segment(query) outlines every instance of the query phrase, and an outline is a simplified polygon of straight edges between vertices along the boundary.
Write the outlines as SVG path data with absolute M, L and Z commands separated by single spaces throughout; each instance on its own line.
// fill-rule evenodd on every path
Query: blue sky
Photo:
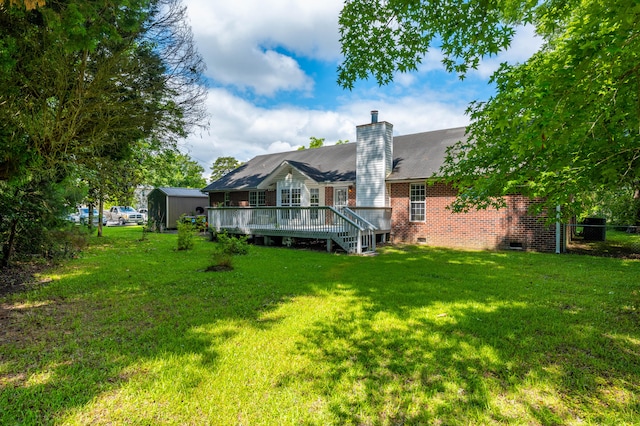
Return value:
M 207 102 L 210 124 L 209 130 L 190 136 L 180 147 L 204 167 L 208 176 L 211 164 L 220 156 L 231 156 L 245 162 L 256 155 L 297 149 L 300 145 L 308 145 L 310 137 L 325 138 L 325 144 L 330 145 L 339 140 L 355 141 L 355 125 L 369 123 L 371 110 L 379 110 L 379 119 L 393 123 L 395 135 L 407 134 L 466 125 L 468 121 L 465 111 L 470 101 L 488 99 L 494 92 L 488 81 L 489 77 L 502 61 L 522 62 L 540 47 L 540 42 L 529 28 L 520 29 L 510 50 L 496 57 L 487 59 L 463 81 L 443 70 L 437 48 L 430 51 L 417 73 L 398 75 L 390 85 L 379 87 L 372 81 L 358 82 L 353 90 L 344 90 L 336 84 L 336 69 L 341 61 L 338 20 L 343 0 L 325 0 L 318 2 L 299 0 L 185 0 L 196 44 L 207 65 L 206 76 L 210 84 Z

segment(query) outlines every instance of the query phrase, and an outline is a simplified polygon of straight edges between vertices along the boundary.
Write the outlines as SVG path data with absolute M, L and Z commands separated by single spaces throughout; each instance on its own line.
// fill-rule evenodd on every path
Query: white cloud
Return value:
M 433 92 L 430 101 L 422 98 L 407 97 L 386 99 L 374 98 L 353 100 L 341 106 L 337 106 L 335 111 L 303 109 L 292 106 L 266 109 L 256 106 L 222 89 L 211 89 L 209 95 L 209 109 L 212 115 L 210 132 L 201 136 L 191 136 L 182 147 L 209 172 L 211 164 L 220 156 L 232 156 L 242 161 L 247 161 L 257 155 L 293 150 L 302 145 L 308 146 L 310 137 L 325 138 L 325 144 L 330 145 L 339 140 L 348 140 L 355 143 L 356 125 L 370 123 L 370 110 L 379 109 L 379 119 L 394 124 L 394 134 L 406 134 L 467 125 L 468 120 L 464 113 L 466 105 L 462 101 L 458 104 L 439 102 L 437 94 Z
M 307 92 L 313 89 L 313 82 L 292 56 L 284 52 L 290 52 L 302 57 L 324 60 L 337 60 L 339 55 L 338 28 L 337 20 L 343 2 L 337 0 L 326 0 L 322 2 L 311 2 L 291 0 L 243 0 L 239 2 L 216 0 L 186 0 L 189 15 L 195 39 L 208 67 L 207 75 L 222 84 L 251 90 L 260 95 L 271 96 L 281 90 L 296 90 Z
M 355 141 L 356 125 L 370 123 L 370 110 L 379 110 L 379 119 L 394 124 L 394 133 L 399 135 L 467 125 L 469 121 L 464 113 L 470 100 L 486 97 L 487 88 L 484 76 L 493 64 L 483 62 L 483 69 L 462 83 L 454 76 L 443 72 L 441 52 L 437 49 L 430 51 L 416 73 L 399 74 L 391 85 L 382 88 L 370 82 L 359 83 L 353 91 L 340 91 L 335 84 L 322 88 L 320 81 L 336 80 L 319 75 L 323 70 L 303 68 L 309 64 L 297 62 L 296 57 L 337 64 L 340 54 L 337 21 L 343 0 L 316 2 L 296 0 L 244 0 L 237 2 L 214 0 L 185 0 L 198 48 L 208 66 L 207 75 L 212 81 L 207 104 L 210 115 L 210 129 L 203 134 L 189 137 L 181 148 L 205 168 L 207 176 L 215 159 L 222 156 L 232 156 L 241 161 L 247 161 L 257 155 L 293 150 L 302 145 L 308 146 L 310 137 L 325 138 L 325 144 L 332 144 L 339 140 Z M 530 45 L 533 32 L 522 31 L 514 41 L 514 48 L 502 57 L 517 58 L 517 54 L 529 55 L 536 43 Z M 296 98 L 288 97 L 285 105 L 279 96 L 284 91 L 293 92 L 306 102 L 295 105 Z M 261 96 L 255 104 L 255 95 Z

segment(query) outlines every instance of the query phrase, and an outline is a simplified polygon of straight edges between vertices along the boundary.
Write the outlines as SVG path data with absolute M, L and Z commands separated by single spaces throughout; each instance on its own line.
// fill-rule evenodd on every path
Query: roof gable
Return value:
M 301 172 L 317 182 L 329 181 L 334 182 L 355 181 L 355 154 L 356 148 L 355 143 L 349 143 L 318 148 L 269 154 L 255 157 L 221 178 L 207 186 L 203 191 L 207 192 L 229 190 L 254 190 L 285 161 L 295 167 Z

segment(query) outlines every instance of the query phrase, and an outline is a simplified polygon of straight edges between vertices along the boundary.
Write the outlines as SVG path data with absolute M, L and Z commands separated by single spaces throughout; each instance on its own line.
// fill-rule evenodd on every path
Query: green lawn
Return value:
M 234 271 L 206 272 L 214 243 L 199 238 L 193 251 L 176 251 L 177 235 L 152 233 L 143 242 L 141 227 L 111 227 L 78 258 L 48 273 L 36 289 L 0 299 L 0 424 L 108 424 L 319 425 L 368 424 L 637 424 L 640 420 L 640 261 L 572 255 L 454 251 L 421 247 L 387 247 L 376 257 L 359 257 L 280 248 L 251 247 L 249 255 L 236 257 Z

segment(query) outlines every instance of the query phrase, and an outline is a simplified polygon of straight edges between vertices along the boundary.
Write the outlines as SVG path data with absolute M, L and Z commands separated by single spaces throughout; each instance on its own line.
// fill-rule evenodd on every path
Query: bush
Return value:
M 180 221 L 187 223 L 191 223 L 197 231 L 201 232 L 205 232 L 208 227 L 207 220 L 206 216 L 202 215 L 196 216 L 191 216 L 181 215 Z
M 242 255 L 247 254 L 249 250 L 249 246 L 247 242 L 249 236 L 229 236 L 226 232 L 217 235 L 217 239 L 223 253 L 227 253 L 231 255 Z
M 213 265 L 209 270 L 228 270 L 233 268 L 233 256 L 247 254 L 249 250 L 249 246 L 247 242 L 248 236 L 237 237 L 231 236 L 225 233 L 222 233 L 217 235 L 217 239 L 218 243 L 212 255 Z
M 189 221 L 177 220 L 178 240 L 178 250 L 189 250 L 193 248 L 194 244 L 194 238 L 195 226 Z
M 42 247 L 42 254 L 48 259 L 53 260 L 57 260 L 75 257 L 80 252 L 88 246 L 88 242 L 91 231 L 87 228 L 80 226 L 68 225 L 59 229 L 49 230 L 42 230 L 41 234 L 43 238 Z

